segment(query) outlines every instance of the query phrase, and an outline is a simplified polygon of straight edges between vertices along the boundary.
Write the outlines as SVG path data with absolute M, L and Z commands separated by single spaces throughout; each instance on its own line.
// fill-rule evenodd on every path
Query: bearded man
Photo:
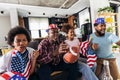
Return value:
M 97 62 L 96 75 L 99 76 L 99 74 L 100 74 L 102 70 L 103 60 L 108 60 L 110 65 L 109 64 L 110 70 L 110 72 L 113 78 L 113 80 L 115 80 L 120 79 L 118 69 L 116 63 L 116 58 L 115 58 L 113 53 L 112 52 L 112 44 L 114 43 L 118 45 L 120 45 L 120 39 L 118 38 L 119 37 L 109 32 L 105 32 L 106 30 L 106 26 L 105 19 L 103 18 L 98 18 L 95 20 L 94 27 L 96 31 L 95 33 L 91 34 L 92 38 L 92 48 L 94 49 L 97 56 Z

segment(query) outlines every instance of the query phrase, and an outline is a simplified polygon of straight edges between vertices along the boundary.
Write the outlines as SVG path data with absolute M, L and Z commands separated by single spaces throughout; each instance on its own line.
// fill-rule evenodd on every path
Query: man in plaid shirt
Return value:
M 49 27 L 48 31 L 47 29 L 48 33 L 48 37 L 44 39 L 39 43 L 38 48 L 39 52 L 39 56 L 37 60 L 37 61 L 40 65 L 39 71 L 37 72 L 39 72 L 39 76 L 40 80 L 51 80 L 50 75 L 53 71 L 67 71 L 69 73 L 68 76 L 67 80 L 76 80 L 77 76 L 78 66 L 77 68 L 78 64 L 77 62 L 76 62 L 72 64 L 68 63 L 65 63 L 63 59 L 63 57 L 64 53 L 68 52 L 66 51 L 66 47 L 63 48 L 63 46 L 68 46 L 59 40 L 61 40 L 60 38 L 62 37 L 58 38 L 59 33 L 58 35 L 58 29 L 56 25 L 55 24 L 51 24 Z

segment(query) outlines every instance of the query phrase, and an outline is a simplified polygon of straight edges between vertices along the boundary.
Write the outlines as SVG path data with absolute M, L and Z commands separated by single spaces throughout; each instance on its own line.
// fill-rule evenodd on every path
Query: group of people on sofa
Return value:
M 92 34 L 91 47 L 95 52 L 97 57 L 97 62 L 96 60 L 97 66 L 96 68 L 96 64 L 91 67 L 93 68 L 91 68 L 84 62 L 80 61 L 80 52 L 79 54 L 80 46 L 80 42 L 78 38 L 76 37 L 75 36 L 74 28 L 69 26 L 65 28 L 67 28 L 65 32 L 65 35 L 60 34 L 58 28 L 55 24 L 51 24 L 47 30 L 48 36 L 39 43 L 37 51 L 29 47 L 27 47 L 29 42 L 31 41 L 31 37 L 29 33 L 25 28 L 18 26 L 11 29 L 8 33 L 7 43 L 12 47 L 12 50 L 7 53 L 0 58 L 1 63 L 0 64 L 0 80 L 14 80 L 12 79 L 19 80 L 28 80 L 30 75 L 31 75 L 35 72 L 36 63 L 41 65 L 40 66 L 37 70 L 37 73 L 39 77 L 39 80 L 51 80 L 51 76 L 50 76 L 53 71 L 67 71 L 68 73 L 67 80 L 77 80 L 78 72 L 81 72 L 82 74 L 82 80 L 99 80 L 99 74 L 101 73 L 101 69 L 102 65 L 101 61 L 106 60 L 108 60 L 110 63 L 110 71 L 113 78 L 113 80 L 115 80 L 120 79 L 119 76 L 119 71 L 118 73 L 116 62 L 114 57 L 111 51 L 112 43 L 116 43 L 116 44 L 120 45 L 120 39 L 115 35 L 111 33 L 105 32 L 106 27 L 104 18 L 97 18 L 94 24 L 96 32 Z

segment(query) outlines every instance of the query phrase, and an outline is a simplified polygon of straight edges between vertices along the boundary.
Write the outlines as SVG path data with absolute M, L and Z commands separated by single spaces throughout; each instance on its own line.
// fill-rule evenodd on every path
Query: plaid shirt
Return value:
M 60 56 L 62 55 L 53 56 L 53 52 L 55 51 L 55 48 L 56 50 L 59 45 L 58 41 L 51 41 L 47 38 L 45 39 L 43 39 L 38 46 L 38 49 L 40 54 L 37 60 L 38 63 L 42 64 L 46 64 L 51 62 L 54 66 L 55 65 L 59 64 L 60 60 Z

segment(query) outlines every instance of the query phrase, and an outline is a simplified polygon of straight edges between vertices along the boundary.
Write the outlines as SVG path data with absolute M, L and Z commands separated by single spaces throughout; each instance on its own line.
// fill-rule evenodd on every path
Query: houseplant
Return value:
M 108 6 L 107 7 L 101 8 L 98 9 L 98 13 L 105 12 L 114 12 L 113 8 Z

